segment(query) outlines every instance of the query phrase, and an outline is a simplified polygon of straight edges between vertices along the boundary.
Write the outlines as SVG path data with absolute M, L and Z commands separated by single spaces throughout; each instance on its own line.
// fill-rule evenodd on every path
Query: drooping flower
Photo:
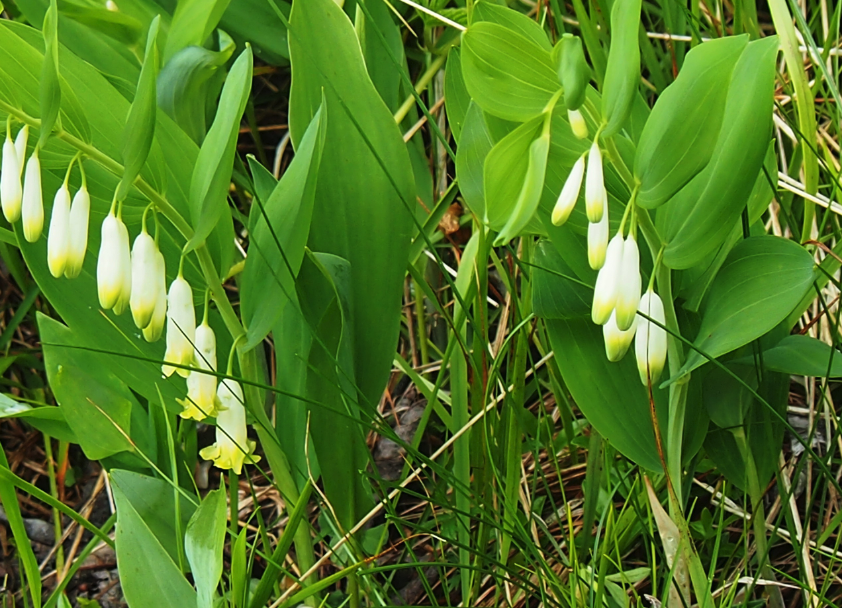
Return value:
M 217 394 L 219 401 L 219 412 L 217 417 L 216 442 L 200 451 L 200 456 L 204 459 L 214 461 L 215 466 L 222 469 L 232 469 L 237 475 L 241 473 L 244 462 L 255 463 L 259 461 L 260 457 L 254 454 L 255 442 L 247 438 L 246 414 L 243 402 L 243 394 L 240 384 L 228 378 L 219 383 Z
M 170 376 L 174 371 L 183 377 L 187 378 L 190 370 L 185 367 L 176 367 L 172 365 L 189 366 L 193 363 L 195 334 L 196 330 L 195 312 L 193 302 L 192 289 L 180 272 L 178 276 L 171 284 L 167 298 L 166 349 L 162 371 L 165 377 Z
M 629 329 L 624 331 L 619 328 L 616 322 L 616 311 L 611 314 L 608 321 L 603 326 L 603 333 L 607 358 L 613 362 L 618 362 L 623 358 L 628 350 L 635 335 L 636 326 L 634 322 Z
M 143 330 L 144 339 L 148 342 L 154 342 L 158 340 L 162 334 L 166 320 L 167 304 L 167 289 L 166 282 L 165 261 L 162 253 L 158 250 L 156 256 L 156 298 L 154 310 L 149 323 Z
M 90 208 L 90 197 L 84 182 L 73 198 L 70 209 L 69 218 L 69 235 L 68 256 L 64 275 L 68 278 L 75 278 L 80 274 L 86 254 L 87 248 L 89 216 Z
M 14 223 L 20 218 L 21 210 L 22 192 L 20 170 L 21 160 L 18 156 L 8 128 L 2 151 L 2 164 L 0 168 L 0 203 L 5 217 L 9 223 Z
M 23 174 L 24 162 L 27 146 L 29 129 L 29 125 L 24 125 L 17 134 L 14 144 L 17 155 L 19 176 Z
M 187 398 L 179 401 L 185 409 L 179 415 L 187 419 L 202 420 L 207 417 L 217 416 L 217 378 L 213 375 L 203 373 L 194 369 L 190 371 L 187 380 Z M 215 334 L 205 319 L 201 325 L 196 328 L 194 362 L 197 367 L 202 370 L 216 371 L 216 343 Z
M 615 306 L 617 295 L 617 288 L 624 247 L 624 241 L 622 234 L 618 233 L 607 246 L 605 257 L 605 263 L 598 273 L 595 285 L 592 309 L 592 319 L 594 323 L 601 325 L 605 324 L 611 316 Z
M 665 365 L 667 354 L 667 334 L 664 329 L 641 316 L 637 321 L 637 331 L 635 341 L 635 351 L 638 368 L 642 383 L 647 387 L 650 379 L 653 385 L 657 382 Z M 664 326 L 665 322 L 664 306 L 661 299 L 651 288 L 640 298 L 639 311 Z
M 552 213 L 551 220 L 554 225 L 558 226 L 562 225 L 566 222 L 575 206 L 578 199 L 585 170 L 585 157 L 583 154 L 576 162 L 566 180 Z
M 102 224 L 101 235 L 101 244 L 97 264 L 97 280 L 99 301 L 102 308 L 106 310 L 111 309 L 117 314 L 121 314 L 129 302 L 131 289 L 131 260 L 127 227 L 112 209 L 106 217 Z
M 132 282 L 130 304 L 133 319 L 138 329 L 143 329 L 150 324 L 158 297 L 158 262 L 157 257 L 158 249 L 156 243 L 143 226 L 142 230 L 135 239 L 131 252 Z
M 575 136 L 579 139 L 584 139 L 588 137 L 588 129 L 587 124 L 583 116 L 579 110 L 568 110 L 568 117 L 571 128 Z
M 604 265 L 606 254 L 606 249 L 609 237 L 609 227 L 607 201 L 606 202 L 602 217 L 598 223 L 590 223 L 588 229 L 587 241 L 589 265 L 593 270 L 599 270 Z
M 43 231 L 44 215 L 40 164 L 37 147 L 26 163 L 22 192 L 21 216 L 24 238 L 31 243 L 37 241 Z
M 47 241 L 48 257 L 48 266 L 51 273 L 55 278 L 60 278 L 65 272 L 69 256 L 70 240 L 70 216 L 71 202 L 69 190 L 65 181 L 57 191 L 54 199 Z
M 607 208 L 607 194 L 604 183 L 602 158 L 598 143 L 595 139 L 588 153 L 587 172 L 585 190 L 586 213 L 589 221 L 593 223 L 599 222 L 602 218 L 603 210 Z
M 637 315 L 638 305 L 640 301 L 641 287 L 641 280 L 639 264 L 639 251 L 635 238 L 630 234 L 624 244 L 622 261 L 620 265 L 619 278 L 615 308 L 617 324 L 620 330 L 626 330 L 631 327 Z

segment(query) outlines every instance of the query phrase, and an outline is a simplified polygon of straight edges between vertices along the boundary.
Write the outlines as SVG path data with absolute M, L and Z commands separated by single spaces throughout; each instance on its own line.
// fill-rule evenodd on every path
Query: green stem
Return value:
M 437 57 L 430 65 L 428 69 L 423 73 L 415 85 L 415 91 L 419 94 L 426 89 L 426 88 L 444 64 L 448 54 L 442 54 Z M 400 124 L 406 116 L 417 100 L 414 95 L 409 95 L 395 113 L 394 118 L 396 123 Z

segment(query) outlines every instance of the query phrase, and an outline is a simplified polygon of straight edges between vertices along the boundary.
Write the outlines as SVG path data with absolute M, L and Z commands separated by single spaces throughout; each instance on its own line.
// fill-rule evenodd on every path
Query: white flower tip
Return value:
M 5 217 L 10 224 L 19 220 L 21 212 L 22 191 L 20 175 L 20 161 L 15 148 L 7 131 L 7 137 L 3 145 L 2 154 L 2 164 L 0 168 L 0 202 Z
M 22 191 L 21 216 L 24 237 L 29 242 L 36 242 L 40 237 L 43 229 L 44 215 L 41 181 L 40 162 L 36 151 L 27 161 Z
M 641 316 L 637 321 L 638 328 L 635 343 L 635 351 L 638 368 L 642 383 L 647 387 L 651 379 L 653 385 L 657 382 L 665 366 L 667 355 L 667 334 L 664 329 Z M 640 299 L 639 311 L 663 325 L 665 321 L 663 302 L 655 292 L 649 289 Z
M 608 320 L 603 327 L 603 333 L 607 359 L 612 362 L 618 362 L 623 358 L 628 350 L 635 335 L 635 327 L 634 323 L 628 330 L 621 330 L 617 325 L 616 320 L 616 316 L 613 312 Z

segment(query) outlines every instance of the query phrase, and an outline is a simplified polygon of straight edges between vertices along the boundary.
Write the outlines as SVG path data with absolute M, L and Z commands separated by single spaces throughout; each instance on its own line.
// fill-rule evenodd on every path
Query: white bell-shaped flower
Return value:
M 599 222 L 602 218 L 603 212 L 607 207 L 607 194 L 604 183 L 602 155 L 597 141 L 594 141 L 588 153 L 586 184 L 585 185 L 585 193 L 586 213 L 589 221 L 593 223 Z
M 618 362 L 623 358 L 628 350 L 635 335 L 636 325 L 633 323 L 631 327 L 624 331 L 619 328 L 616 322 L 616 311 L 611 314 L 608 321 L 603 326 L 603 334 L 607 358 L 613 362 Z
M 131 287 L 131 261 L 127 228 L 121 219 L 111 210 L 103 222 L 101 232 L 101 244 L 97 264 L 97 280 L 99 301 L 102 308 L 106 310 L 111 309 L 117 314 L 121 314 L 129 302 Z
M 166 349 L 162 371 L 165 377 L 170 376 L 174 371 L 186 378 L 189 374 L 189 369 L 172 365 L 189 366 L 193 364 L 194 346 L 196 328 L 195 313 L 193 303 L 192 288 L 179 272 L 178 276 L 171 284 L 167 298 Z
M 20 171 L 21 160 L 18 156 L 8 128 L 2 150 L 2 165 L 0 165 L 0 203 L 6 220 L 10 223 L 14 223 L 20 218 L 21 212 L 22 191 Z
M 568 110 L 568 118 L 573 134 L 579 139 L 584 139 L 588 137 L 588 129 L 587 124 L 583 116 L 579 110 Z
M 22 192 L 21 216 L 24 238 L 31 243 L 37 241 L 43 231 L 44 217 L 40 164 L 37 148 L 26 163 Z
M 593 270 L 599 270 L 605 262 L 606 250 L 609 238 L 609 226 L 607 202 L 602 217 L 598 223 L 589 223 L 588 230 L 587 241 L 589 265 Z
M 187 378 L 187 398 L 179 401 L 185 409 L 179 415 L 187 419 L 202 420 L 207 417 L 213 417 L 217 415 L 217 378 L 213 375 L 203 373 L 194 369 L 190 373 Z M 216 353 L 216 340 L 214 332 L 205 320 L 200 326 L 196 328 L 194 360 L 196 367 L 202 370 L 216 371 L 217 358 Z
M 69 216 L 69 235 L 68 256 L 64 275 L 68 278 L 75 278 L 80 274 L 86 254 L 87 248 L 90 205 L 90 196 L 84 183 L 74 196 L 71 204 Z
M 630 234 L 625 241 L 622 260 L 620 266 L 619 278 L 615 308 L 618 329 L 627 330 L 632 326 L 637 315 L 638 305 L 640 301 L 641 287 L 641 278 L 639 264 L 639 251 L 635 238 Z
M 17 134 L 14 144 L 18 160 L 18 167 L 19 175 L 22 177 L 24 165 L 24 161 L 26 154 L 29 130 L 29 125 L 24 125 Z
M 150 323 L 158 297 L 158 248 L 154 240 L 146 230 L 144 226 L 140 234 L 136 237 L 131 252 L 132 282 L 130 304 L 133 319 L 138 329 L 143 329 Z
M 646 387 L 650 378 L 653 385 L 657 382 L 665 365 L 667 354 L 667 332 L 661 327 L 651 322 L 647 318 L 640 316 L 637 321 L 637 331 L 635 341 L 635 351 L 638 368 L 642 382 Z M 661 299 L 651 288 L 640 298 L 639 311 L 661 324 L 665 325 L 664 305 Z
M 166 322 L 167 300 L 166 274 L 165 269 L 165 261 L 162 253 L 158 250 L 156 254 L 156 298 L 154 310 L 148 325 L 143 330 L 143 335 L 145 340 L 151 343 L 157 341 L 163 333 L 164 326 Z
M 222 469 L 230 469 L 240 475 L 244 462 L 255 463 L 259 461 L 260 457 L 254 454 L 255 442 L 248 439 L 246 420 L 242 389 L 238 383 L 231 379 L 226 379 L 219 383 L 217 394 L 219 401 L 219 410 L 216 423 L 216 442 L 200 451 L 200 456 L 204 459 L 214 461 L 215 466 Z
M 575 163 L 565 182 L 552 213 L 551 218 L 552 223 L 557 226 L 561 226 L 566 222 L 574 208 L 579 196 L 584 175 L 585 169 L 585 156 L 583 155 Z
M 69 256 L 70 238 L 70 216 L 71 204 L 70 193 L 65 182 L 57 191 L 54 199 L 47 241 L 48 259 L 48 266 L 51 273 L 55 278 L 60 278 L 65 272 Z
M 615 307 L 621 262 L 623 258 L 624 241 L 622 234 L 618 233 L 607 246 L 605 257 L 605 263 L 598 273 L 595 285 L 592 312 L 592 321 L 600 326 L 608 322 Z

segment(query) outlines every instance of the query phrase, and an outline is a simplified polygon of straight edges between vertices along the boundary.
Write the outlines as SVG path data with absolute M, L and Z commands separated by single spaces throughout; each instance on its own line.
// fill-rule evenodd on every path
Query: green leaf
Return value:
M 766 154 L 771 127 L 777 38 L 772 37 L 750 43 L 740 57 L 733 72 L 727 98 L 724 118 L 712 159 L 705 169 L 681 191 L 670 205 L 670 213 L 675 220 L 674 227 L 666 237 L 668 241 L 662 261 L 671 268 L 682 269 L 692 267 L 723 242 L 739 217 L 751 193 Z
M 520 235 L 534 217 L 539 205 L 542 196 L 550 142 L 549 133 L 543 133 L 530 144 L 528 151 L 528 163 L 525 177 L 511 213 L 494 242 L 495 247 L 506 244 L 514 238 Z
M 135 97 L 130 110 L 123 133 L 124 143 L 122 153 L 124 172 L 118 187 L 116 197 L 118 201 L 122 201 L 145 163 L 153 142 L 156 120 L 156 80 L 158 72 L 158 56 L 157 39 L 160 19 L 156 17 L 152 22 L 148 32 L 145 56 L 137 85 Z
M 762 236 L 745 239 L 732 250 L 713 283 L 704 310 L 700 330 L 693 346 L 712 357 L 718 357 L 734 350 L 766 334 L 785 318 L 811 286 L 813 279 L 813 261 L 811 255 L 795 242 L 774 236 Z M 708 360 L 694 349 L 688 356 L 677 377 L 687 374 Z
M 33 606 L 40 608 L 41 604 L 41 576 L 37 561 L 25 528 L 21 511 L 14 485 L 4 477 L 0 481 L 0 499 L 16 544 L 17 552 L 23 567 L 23 571 Z M 0 468 L 11 473 L 5 451 L 0 448 Z
M 703 402 L 712 422 L 721 428 L 728 429 L 742 426 L 747 416 L 749 408 L 754 404 L 755 399 L 751 391 L 758 389 L 757 373 L 752 365 L 742 365 L 726 364 L 729 370 L 740 378 L 744 384 L 721 368 L 717 367 L 712 368 L 704 377 L 703 384 Z
M 548 240 L 542 240 L 536 247 L 534 262 L 533 297 L 533 308 L 537 316 L 550 319 L 563 319 L 584 318 L 589 317 L 593 298 L 593 287 L 578 278 L 573 269 Z
M 0 418 L 20 418 L 44 433 L 60 440 L 72 443 L 80 443 L 69 427 L 62 412 L 61 408 L 48 406 L 35 407 L 15 400 L 10 395 L 0 394 Z
M 820 340 L 806 335 L 796 334 L 786 337 L 773 347 L 763 352 L 762 359 L 765 368 L 772 371 L 792 375 L 818 377 L 842 377 L 842 353 Z
M 331 253 L 350 262 L 354 318 L 352 346 L 356 381 L 366 407 L 378 403 L 389 374 L 400 327 L 402 294 L 413 224 L 412 217 L 417 208 L 415 183 L 407 149 L 393 117 L 368 76 L 353 25 L 333 0 L 310 0 L 294 5 L 290 23 L 290 53 L 292 64 L 292 87 L 290 101 L 290 126 L 293 144 L 299 146 L 307 127 L 322 104 L 329 115 L 308 246 L 313 251 Z
M 289 53 L 288 46 L 288 35 L 285 22 L 278 17 L 278 11 L 288 19 L 290 12 L 290 3 L 283 0 L 231 0 L 220 22 L 220 28 L 231 35 L 241 46 L 246 42 L 253 44 L 255 56 L 272 65 L 284 66 L 288 64 Z
M 176 564 L 147 524 L 124 489 L 126 482 L 131 480 L 132 474 L 126 471 L 112 471 L 112 489 L 117 512 L 116 536 L 115 540 L 118 567 L 122 589 L 128 604 L 131 608 L 146 608 L 150 606 L 197 606 L 197 594 L 184 577 Z
M 522 13 L 502 5 L 486 1 L 480 1 L 475 4 L 471 13 L 471 25 L 484 21 L 499 24 L 523 36 L 546 51 L 551 51 L 553 47 L 541 25 L 534 20 Z
M 83 24 L 94 30 L 103 34 L 128 47 L 132 47 L 141 42 L 144 26 L 139 20 L 132 16 L 119 11 L 111 11 L 104 7 L 84 6 L 69 2 L 63 2 L 59 8 L 59 14 L 68 17 L 79 24 Z M 60 34 L 62 43 L 64 43 L 64 36 Z
M 292 162 L 268 198 L 252 206 L 250 224 L 251 241 L 250 254 L 246 260 L 241 283 L 241 311 L 247 334 L 245 349 L 253 348 L 263 340 L 277 321 L 295 289 L 295 280 L 304 257 L 304 250 L 309 235 L 327 120 L 324 110 L 320 109 L 313 118 L 299 145 Z
M 41 123 L 39 141 L 39 147 L 43 147 L 51 133 L 57 121 L 61 104 L 61 89 L 59 77 L 58 21 L 58 17 L 56 0 L 52 0 L 44 18 L 43 31 L 45 50 L 41 71 L 40 86 L 40 111 Z
M 185 551 L 197 589 L 198 601 L 198 608 L 212 608 L 214 593 L 221 578 L 223 567 L 223 555 L 226 532 L 226 500 L 224 488 L 219 488 L 208 493 L 192 516 L 187 526 L 185 540 Z
M 641 0 L 614 1 L 611 12 L 611 41 L 603 88 L 602 110 L 605 126 L 603 132 L 605 136 L 612 136 L 621 129 L 629 115 L 640 80 L 640 52 L 638 40 L 641 12 Z
M 465 116 L 464 124 L 456 155 L 456 174 L 461 194 L 470 211 L 474 213 L 480 221 L 488 223 L 488 217 L 484 192 L 483 177 L 485 161 L 494 144 L 485 121 L 482 111 L 478 105 L 471 101 Z
M 231 604 L 232 608 L 243 608 L 246 606 L 245 599 L 249 580 L 248 576 L 247 543 L 247 538 L 248 529 L 243 527 L 233 544 L 231 552 L 231 568 L 230 579 L 232 602 Z
M 461 55 L 458 47 L 451 47 L 448 53 L 445 72 L 445 104 L 447 119 L 456 142 L 461 145 L 461 137 L 463 126 L 467 120 L 467 116 L 471 99 L 462 76 Z
M 167 36 L 163 59 L 166 64 L 177 52 L 189 46 L 202 46 L 216 27 L 227 8 L 230 0 L 178 0 Z
M 688 53 L 678 77 L 659 97 L 643 129 L 635 156 L 634 173 L 640 184 L 636 202 L 646 208 L 654 208 L 664 203 L 707 165 L 712 156 L 722 123 L 728 89 L 734 67 L 748 42 L 748 36 L 722 38 L 697 46 Z
M 523 122 L 542 114 L 553 97 L 561 89 L 549 50 L 543 48 L 530 39 L 501 25 L 488 22 L 480 22 L 471 25 L 462 38 L 462 71 L 467 89 L 473 99 L 485 112 L 507 120 Z
M 223 214 L 228 211 L 227 194 L 230 184 L 239 126 L 251 89 L 253 60 L 251 50 L 248 46 L 234 63 L 224 85 L 215 119 L 201 147 L 190 184 L 190 211 L 195 233 L 185 248 L 190 250 L 201 245 L 210 234 Z

